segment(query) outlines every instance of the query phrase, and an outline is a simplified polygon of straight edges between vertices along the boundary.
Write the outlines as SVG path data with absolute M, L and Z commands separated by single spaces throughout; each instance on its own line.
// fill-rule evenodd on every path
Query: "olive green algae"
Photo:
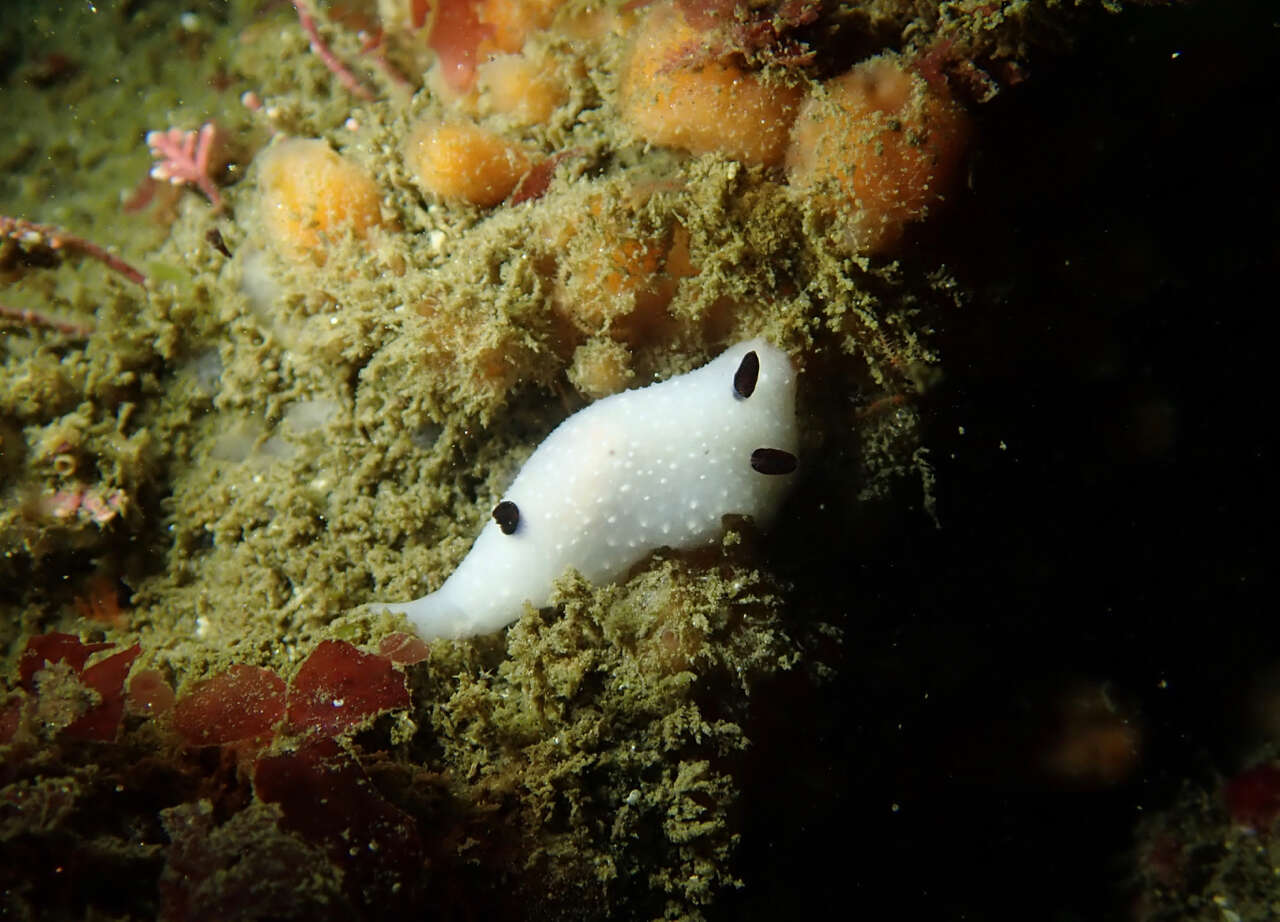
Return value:
M 12 665 L 28 635 L 51 630 L 141 642 L 141 666 L 160 668 L 180 689 L 238 662 L 267 665 L 287 679 L 319 640 L 334 637 L 370 647 L 404 621 L 359 610 L 372 599 L 415 598 L 444 581 L 538 441 L 571 412 L 587 403 L 573 357 L 578 348 L 622 359 L 638 385 L 695 368 L 737 339 L 765 334 L 791 354 L 801 371 L 804 465 L 828 456 L 850 466 L 847 492 L 827 497 L 844 512 L 913 475 L 928 486 L 913 397 L 932 380 L 928 325 L 955 304 L 955 293 L 940 266 L 922 275 L 856 257 L 833 246 L 833 229 L 772 172 L 636 146 L 611 106 L 624 37 L 612 36 L 587 54 L 568 101 L 548 123 L 519 135 L 545 153 L 568 151 L 544 197 L 491 211 L 423 200 L 400 153 L 410 126 L 419 118 L 445 112 L 429 91 L 408 95 L 364 71 L 380 98 L 364 104 L 347 96 L 309 47 L 289 11 L 258 14 L 251 3 L 192 6 L 193 19 L 177 24 L 166 5 L 143 4 L 133 12 L 105 4 L 99 18 L 70 7 L 55 21 L 33 4 L 17 43 L 23 60 L 11 74 L 8 113 L 32 123 L 5 152 L 0 211 L 58 224 L 117 247 L 150 275 L 146 289 L 71 260 L 53 269 L 29 269 L 12 286 L 15 303 L 91 321 L 94 332 L 82 341 L 35 328 L 5 328 L 0 369 L 0 634 Z M 721 547 L 685 556 L 658 552 L 615 586 L 592 586 L 569 573 L 557 585 L 553 608 L 529 612 L 503 635 L 432 647 L 429 660 L 410 669 L 415 704 L 373 731 L 385 748 L 387 789 L 423 823 L 439 859 L 475 888 L 500 875 L 510 890 L 496 905 L 541 907 L 553 915 L 695 918 L 736 880 L 739 778 L 754 746 L 745 729 L 753 692 L 768 677 L 800 665 L 794 603 L 805 586 L 782 586 L 768 570 L 767 539 L 757 541 L 747 523 L 734 523 Z M 278 255 L 257 214 L 255 155 L 275 133 L 322 138 L 375 177 L 387 223 L 363 240 L 332 240 L 322 266 Z M 621 238 L 668 244 L 686 234 L 694 274 L 676 278 L 657 332 L 626 333 L 635 295 L 617 292 L 599 329 L 567 328 L 554 303 L 564 289 L 567 257 L 609 251 Z M 121 218 L 120 203 L 150 163 L 141 137 L 148 130 L 216 121 L 228 141 L 222 215 L 189 189 L 164 207 Z M 164 828 L 200 828 L 219 854 L 308 852 L 307 844 L 282 835 L 274 822 L 204 820 L 195 798 L 165 807 Z M 88 489 L 120 493 L 119 513 L 108 521 L 56 516 L 49 505 L 61 492 Z M 106 574 L 119 584 L 125 627 L 85 618 L 90 575 Z M 70 47 L 80 70 L 70 81 L 43 88 L 11 75 Z M 870 4 L 868 37 L 914 19 L 916 4 Z M 131 722 L 124 742 L 183 759 L 152 723 Z M 355 36 L 324 26 L 344 56 L 358 58 Z M 83 47 L 68 37 L 100 29 L 112 37 Z M 925 16 L 920 28 L 947 30 L 958 20 Z M 307 884 L 321 895 L 336 893 L 332 874 Z M 571 43 L 551 35 L 536 40 L 567 56 Z M 87 776 L 65 768 L 72 790 L 89 791 Z M 51 702 L 75 680 L 48 678 Z M 238 97 L 248 88 L 265 106 L 249 112 Z M 390 50 L 402 64 L 414 59 L 403 43 Z M 57 109 L 77 97 L 69 123 Z
M 538 900 L 585 899 L 601 910 L 619 898 L 655 917 L 707 902 L 719 887 L 732 882 L 728 861 L 735 838 L 730 820 L 736 797 L 732 771 L 748 745 L 739 723 L 745 715 L 745 691 L 762 674 L 794 665 L 794 653 L 777 620 L 780 600 L 775 588 L 725 555 L 713 567 L 666 560 L 624 585 L 597 589 L 574 577 L 557 585 L 557 614 L 530 612 L 510 630 L 505 651 L 494 650 L 493 670 L 478 670 L 462 647 L 433 659 L 416 687 L 432 694 L 430 745 L 451 768 L 447 784 L 464 803 L 487 804 L 527 838 L 525 863 L 558 885 L 526 896 Z M 482 854 L 494 847 L 494 837 L 479 837 L 475 849 Z

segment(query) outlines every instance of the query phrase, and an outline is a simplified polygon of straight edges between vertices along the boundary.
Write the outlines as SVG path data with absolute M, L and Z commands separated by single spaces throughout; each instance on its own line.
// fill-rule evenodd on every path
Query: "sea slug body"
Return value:
M 786 354 L 761 338 L 734 345 L 712 362 L 688 374 L 602 399 L 568 418 L 539 445 L 503 496 L 465 559 L 437 591 L 410 602 L 375 606 L 404 613 L 424 638 L 459 638 L 493 632 L 517 620 L 526 602 L 545 607 L 554 580 L 571 567 L 596 584 L 618 578 L 655 548 L 686 549 L 709 544 L 721 535 L 723 515 L 749 515 L 761 527 L 768 527 L 791 484 L 796 466 L 795 372 Z

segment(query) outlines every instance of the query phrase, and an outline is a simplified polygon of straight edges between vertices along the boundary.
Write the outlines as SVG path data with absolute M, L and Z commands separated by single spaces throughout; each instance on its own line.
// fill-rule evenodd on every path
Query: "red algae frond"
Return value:
M 85 740 L 110 741 L 115 739 L 124 714 L 124 684 L 133 662 L 142 652 L 137 644 L 87 665 L 94 654 L 116 647 L 115 643 L 84 643 L 74 635 L 52 632 L 30 638 L 19 662 L 19 675 L 22 688 L 29 694 L 28 707 L 38 710 L 41 704 L 57 705 L 59 697 L 71 697 L 81 702 L 71 713 L 60 713 L 56 719 L 42 718 L 41 723 L 61 726 L 61 732 L 68 738 Z M 44 683 L 47 677 L 54 683 L 71 682 L 90 694 L 87 698 L 79 695 L 64 695 Z M 9 720 L 21 720 L 21 709 L 7 712 Z
M 365 653 L 342 641 L 325 640 L 321 642 L 303 663 L 290 685 L 287 706 L 287 732 L 317 732 L 325 736 L 332 736 L 355 728 L 371 717 L 389 710 L 409 707 L 410 697 L 404 674 L 392 666 L 391 660 L 384 656 Z
M 247 740 L 269 738 L 283 717 L 285 705 L 285 683 L 269 669 L 236 663 L 225 672 L 194 684 L 183 692 L 174 710 L 174 728 L 187 745 L 200 746 L 220 745 Z

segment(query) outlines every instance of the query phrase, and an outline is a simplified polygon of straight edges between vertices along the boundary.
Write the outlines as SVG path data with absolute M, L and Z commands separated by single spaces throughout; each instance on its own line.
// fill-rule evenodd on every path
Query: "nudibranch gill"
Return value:
M 761 529 L 769 526 L 791 485 L 797 465 L 796 374 L 787 354 L 759 337 L 732 347 L 703 367 L 665 381 L 604 398 L 567 418 L 536 448 L 494 510 L 467 556 L 438 590 L 414 601 L 374 606 L 404 613 L 424 639 L 468 637 L 493 632 L 517 620 L 527 601 L 536 607 L 546 606 L 553 582 L 571 567 L 598 585 L 616 579 L 656 548 L 691 549 L 719 539 L 725 514 L 750 516 Z

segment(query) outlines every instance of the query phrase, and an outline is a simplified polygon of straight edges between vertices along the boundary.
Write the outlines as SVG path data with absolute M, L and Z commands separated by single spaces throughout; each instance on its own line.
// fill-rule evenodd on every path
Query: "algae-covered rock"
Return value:
M 146 283 L 112 272 L 112 261 L 5 244 L 0 383 L 0 631 L 12 667 L 27 650 L 32 681 L 10 681 L 0 712 L 4 840 L 44 860 L 65 847 L 85 874 L 130 876 L 126 892 L 53 894 L 56 878 L 4 876 L 9 912 L 44 918 L 372 918 L 380 900 L 405 917 L 698 918 L 735 886 L 744 775 L 752 766 L 754 690 L 802 663 L 802 634 L 834 631 L 801 618 L 806 583 L 783 584 L 751 522 L 728 522 L 724 545 L 689 555 L 658 551 L 616 584 L 596 587 L 566 572 L 548 609 L 528 612 L 507 631 L 397 659 L 378 645 L 405 623 L 360 609 L 369 600 L 419 597 L 451 572 L 522 462 L 558 423 L 590 400 L 693 369 L 733 342 L 762 334 L 788 353 L 801 374 L 802 463 L 836 489 L 796 501 L 795 518 L 823 510 L 821 541 L 836 540 L 860 503 L 902 483 L 926 506 L 931 483 L 914 400 L 939 374 L 929 332 L 959 297 L 946 270 L 918 251 L 860 252 L 833 216 L 780 170 L 798 100 L 859 60 L 894 47 L 915 81 L 953 83 L 959 107 L 983 99 L 957 75 L 999 83 L 1047 14 L 1020 3 L 986 16 L 964 4 L 880 3 L 857 5 L 684 4 L 690 39 L 619 83 L 647 17 L 672 16 L 673 4 L 442 4 L 437 23 L 410 2 L 277 6 L 248 3 L 50 5 L 18 3 L 6 51 L 0 212 L 59 224 L 137 264 Z M 179 718 L 146 709 L 142 687 L 112 690 L 129 708 L 90 749 L 66 730 L 98 704 L 80 667 L 32 640 L 56 631 L 141 648 L 133 669 L 177 696 Z M 712 131 L 687 144 L 689 110 L 663 111 L 664 133 L 640 128 L 623 111 L 651 79 L 677 108 L 688 76 L 704 112 L 710 72 L 716 110 L 734 117 L 738 84 L 785 104 L 752 107 L 771 142 L 768 156 L 747 155 Z M 482 195 L 453 195 L 406 156 L 419 125 L 468 125 L 465 134 L 512 153 Z M 202 735 L 193 702 L 217 678 L 251 669 L 271 686 L 271 706 L 248 737 Z M 220 196 L 150 179 L 146 132 L 211 125 L 220 148 L 201 168 Z M 300 680 L 316 650 L 340 641 L 349 662 L 370 662 L 398 695 L 357 722 L 289 719 L 306 687 L 312 715 L 366 690 L 357 671 Z M 503 77 L 533 70 L 556 77 L 534 97 Z M 912 221 L 945 213 L 936 189 Z M 469 176 L 485 164 L 446 163 L 438 169 Z

